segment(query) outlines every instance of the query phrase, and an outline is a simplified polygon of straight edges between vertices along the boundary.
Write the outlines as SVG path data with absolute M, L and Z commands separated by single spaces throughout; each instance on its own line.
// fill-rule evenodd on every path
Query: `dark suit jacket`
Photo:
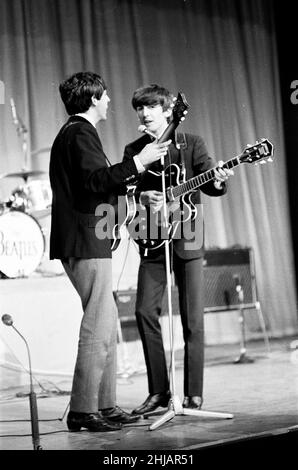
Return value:
M 108 203 L 111 195 L 117 193 L 120 185 L 136 178 L 137 170 L 133 159 L 128 161 L 109 166 L 97 132 L 94 126 L 85 119 L 78 116 L 72 116 L 61 129 L 56 138 L 51 149 L 50 166 L 50 181 L 53 194 L 50 245 L 50 259 L 61 259 L 69 257 L 86 258 L 111 258 L 111 240 L 107 238 L 103 239 L 98 239 L 95 232 L 95 226 L 99 219 L 95 214 L 96 207 L 102 203 Z
M 216 164 L 209 156 L 203 139 L 199 136 L 188 134 L 177 133 L 172 140 L 167 157 L 165 159 L 165 168 L 171 163 L 181 164 L 181 156 L 179 151 L 176 147 L 175 142 L 180 142 L 185 140 L 186 147 L 183 151 L 184 155 L 186 174 L 186 180 L 198 175 L 216 166 Z M 203 227 L 203 219 L 200 211 L 199 214 L 199 224 L 202 224 L 196 232 L 202 234 L 202 236 L 196 236 L 191 241 L 183 237 L 173 240 L 173 246 L 176 253 L 179 257 L 186 259 L 194 259 L 203 256 L 203 236 L 204 232 Z M 150 138 L 147 134 L 143 136 L 125 147 L 123 161 L 129 161 L 134 155 L 138 154 L 145 145 L 150 142 Z M 227 190 L 225 183 L 220 191 L 214 187 L 213 180 L 201 186 L 192 197 L 192 201 L 196 204 L 200 204 L 201 200 L 200 194 L 200 190 L 210 196 L 222 196 Z M 143 191 L 156 189 L 161 191 L 161 188 L 156 186 L 156 177 L 147 171 L 139 177 L 138 194 Z M 155 163 L 150 166 L 150 170 L 161 170 L 160 163 Z M 156 256 L 158 250 L 148 250 L 147 256 Z M 144 251 L 140 248 L 140 255 L 144 256 Z M 194 229 L 194 221 L 192 221 L 191 225 Z

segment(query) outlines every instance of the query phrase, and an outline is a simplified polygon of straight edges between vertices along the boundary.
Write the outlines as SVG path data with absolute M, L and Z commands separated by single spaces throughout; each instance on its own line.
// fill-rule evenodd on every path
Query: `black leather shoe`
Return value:
M 81 413 L 69 411 L 67 418 L 67 424 L 69 431 L 75 432 L 76 431 L 80 431 L 81 428 L 86 428 L 90 431 L 97 432 L 119 431 L 122 427 L 121 423 L 116 423 L 110 422 L 99 414 L 101 413 Z
M 129 424 L 135 422 L 140 419 L 140 416 L 133 416 L 130 414 L 126 412 L 116 405 L 114 408 L 106 409 L 101 411 L 102 416 L 112 422 L 115 423 Z
M 202 409 L 201 408 L 203 401 L 201 397 L 199 396 L 186 396 L 183 401 L 183 405 L 182 403 L 183 408 L 200 409 Z
M 158 408 L 159 407 L 167 407 L 171 395 L 169 391 L 165 392 L 151 395 L 148 396 L 144 403 L 137 408 L 132 411 L 132 414 L 138 415 L 142 415 L 146 413 L 151 412 Z

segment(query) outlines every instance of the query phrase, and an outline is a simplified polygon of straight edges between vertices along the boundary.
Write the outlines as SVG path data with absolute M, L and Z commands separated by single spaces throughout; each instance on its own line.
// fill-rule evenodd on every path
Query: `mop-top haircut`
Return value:
M 92 72 L 78 72 L 68 78 L 59 85 L 59 89 L 62 100 L 69 115 L 86 112 L 90 107 L 92 103 L 91 99 L 93 96 L 98 99 L 100 99 L 106 87 L 105 83 L 101 76 Z
M 152 85 L 142 87 L 137 89 L 133 94 L 132 101 L 132 105 L 135 110 L 139 107 L 144 105 L 148 106 L 161 105 L 164 111 L 168 110 L 172 106 L 174 97 L 167 89 L 156 84 L 150 84 Z

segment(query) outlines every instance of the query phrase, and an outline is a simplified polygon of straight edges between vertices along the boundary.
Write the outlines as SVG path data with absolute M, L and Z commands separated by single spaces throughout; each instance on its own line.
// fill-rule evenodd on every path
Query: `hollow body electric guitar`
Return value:
M 137 180 L 126 187 L 127 190 L 125 198 L 126 207 L 125 211 L 126 215 L 123 221 L 117 219 L 120 212 L 118 207 L 114 207 L 115 211 L 115 217 L 117 221 L 113 228 L 112 233 L 113 240 L 111 246 L 112 251 L 116 250 L 120 243 L 121 239 L 121 228 L 124 226 L 129 226 L 136 216 L 137 208 L 135 198 L 135 193 L 137 186 Z M 183 93 L 180 91 L 175 99 L 170 121 L 164 132 L 158 140 L 159 143 L 167 142 L 171 136 L 173 132 L 184 119 L 190 107 Z M 139 126 L 144 128 L 141 132 L 146 132 L 146 126 Z
M 180 224 L 194 219 L 197 215 L 197 210 L 196 206 L 191 199 L 192 194 L 201 186 L 210 181 L 215 179 L 215 167 L 186 181 L 181 175 L 181 171 L 179 166 L 175 164 L 171 164 L 165 170 L 165 175 L 166 181 L 174 181 L 174 185 L 167 186 L 166 191 L 167 211 L 170 215 L 166 225 L 166 233 L 162 226 L 163 225 L 161 213 L 162 209 L 157 213 L 153 214 L 148 207 L 141 217 L 135 201 L 132 203 L 133 194 L 131 192 L 127 206 L 130 211 L 129 221 L 127 227 L 130 235 L 139 246 L 146 250 L 153 250 L 159 248 L 164 244 L 166 240 L 172 240 Z M 223 164 L 222 168 L 227 169 L 233 169 L 243 163 L 252 164 L 265 163 L 272 160 L 273 154 L 273 145 L 268 139 L 262 139 L 254 145 L 249 146 L 239 155 L 227 161 Z M 172 218 L 172 214 L 178 209 L 180 212 L 181 216 Z M 163 236 L 160 237 L 161 232 Z

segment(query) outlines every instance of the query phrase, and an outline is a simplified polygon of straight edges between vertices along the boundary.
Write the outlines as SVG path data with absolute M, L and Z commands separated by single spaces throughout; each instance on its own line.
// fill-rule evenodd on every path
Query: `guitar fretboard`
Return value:
M 215 169 L 219 169 L 218 165 L 217 167 L 211 169 L 201 174 L 190 179 L 186 182 L 171 188 L 171 195 L 175 198 L 181 197 L 183 195 L 196 189 L 200 186 L 214 179 L 215 177 Z M 241 163 L 239 155 L 229 160 L 223 164 L 222 168 L 227 169 L 231 169 L 237 166 Z

